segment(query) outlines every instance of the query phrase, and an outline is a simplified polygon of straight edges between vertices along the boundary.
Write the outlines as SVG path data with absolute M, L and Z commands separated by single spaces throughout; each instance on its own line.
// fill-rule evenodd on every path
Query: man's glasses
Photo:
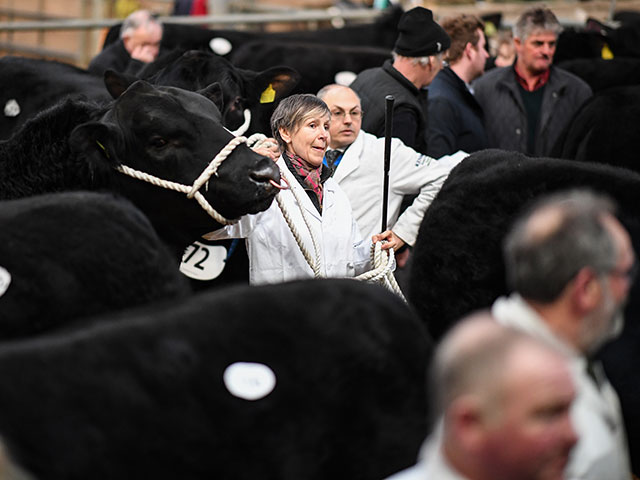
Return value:
M 637 259 L 635 260 L 631 267 L 625 270 L 614 268 L 607 272 L 611 275 L 627 279 L 632 283 L 635 279 L 637 275 L 640 266 Z
M 342 110 L 335 110 L 337 111 L 332 111 L 331 114 L 332 118 L 336 118 L 337 119 L 342 120 L 348 115 L 353 119 L 357 119 L 361 118 L 363 114 L 363 110 L 353 110 L 349 112 L 346 112 Z

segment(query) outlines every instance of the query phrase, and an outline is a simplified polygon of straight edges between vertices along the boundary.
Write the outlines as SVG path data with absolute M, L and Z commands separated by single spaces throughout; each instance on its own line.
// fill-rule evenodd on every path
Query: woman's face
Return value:
M 319 167 L 322 163 L 325 151 L 329 143 L 330 139 L 329 129 L 330 119 L 329 114 L 321 115 L 312 115 L 307 117 L 291 132 L 281 127 L 280 130 L 280 135 L 287 145 L 287 151 L 297 155 L 303 159 L 310 167 L 315 168 Z

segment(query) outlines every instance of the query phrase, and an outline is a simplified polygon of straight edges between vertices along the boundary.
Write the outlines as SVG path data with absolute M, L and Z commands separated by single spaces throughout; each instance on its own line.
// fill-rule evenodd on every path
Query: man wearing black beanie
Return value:
M 400 139 L 407 145 L 422 153 L 427 153 L 426 131 L 427 93 L 426 88 L 442 67 L 442 55 L 450 46 L 450 39 L 446 32 L 434 21 L 432 11 L 422 7 L 416 7 L 404 13 L 398 25 L 398 35 L 393 52 L 393 62 L 387 61 L 383 66 L 366 70 L 360 73 L 350 86 L 361 98 L 363 110 L 367 112 L 363 119 L 362 129 L 379 137 L 384 136 L 385 122 L 385 97 L 390 94 L 395 97 L 392 135 Z

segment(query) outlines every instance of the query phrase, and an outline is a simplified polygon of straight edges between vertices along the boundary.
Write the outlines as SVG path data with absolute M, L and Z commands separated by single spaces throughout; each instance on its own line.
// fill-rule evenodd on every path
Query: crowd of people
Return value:
M 330 84 L 316 93 L 293 95 L 282 100 L 273 113 L 270 132 L 277 147 L 268 153 L 277 163 L 288 187 L 280 192 L 281 203 L 208 235 L 209 239 L 246 238 L 251 284 L 272 283 L 317 276 L 352 277 L 371 268 L 370 251 L 372 242 L 384 242 L 383 248 L 399 251 L 415 242 L 422 218 L 450 172 L 464 155 L 487 148 L 512 150 L 535 156 L 547 156 L 567 123 L 592 93 L 584 81 L 552 64 L 561 24 L 550 9 L 533 6 L 521 15 L 490 71 L 484 72 L 489 59 L 483 21 L 470 14 L 435 22 L 432 11 L 419 6 L 402 14 L 392 60 L 360 73 L 350 86 Z M 621 331 L 622 313 L 633 277 L 636 259 L 628 233 L 616 218 L 612 201 L 589 191 L 571 191 L 542 199 L 519 217 L 503 243 L 510 296 L 497 299 L 490 311 L 477 312 L 461 320 L 439 344 L 432 366 L 432 386 L 435 397 L 434 428 L 414 466 L 391 477 L 395 480 L 574 479 L 627 480 L 632 477 L 619 401 L 593 353 Z M 103 51 L 89 66 L 96 72 L 112 67 L 125 72 L 157 57 L 163 27 L 149 14 L 139 14 L 123 23 L 120 41 Z M 395 96 L 390 154 L 388 228 L 381 224 L 382 176 L 385 145 L 385 95 Z M 294 239 L 286 215 L 301 227 L 300 239 Z

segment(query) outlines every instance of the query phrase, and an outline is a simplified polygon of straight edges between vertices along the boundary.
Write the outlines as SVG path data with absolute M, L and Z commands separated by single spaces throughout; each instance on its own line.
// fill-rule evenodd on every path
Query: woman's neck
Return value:
M 288 154 L 290 159 L 291 159 L 295 158 L 307 171 L 316 170 L 318 167 L 312 165 L 303 158 L 292 151 L 287 151 L 287 155 Z

